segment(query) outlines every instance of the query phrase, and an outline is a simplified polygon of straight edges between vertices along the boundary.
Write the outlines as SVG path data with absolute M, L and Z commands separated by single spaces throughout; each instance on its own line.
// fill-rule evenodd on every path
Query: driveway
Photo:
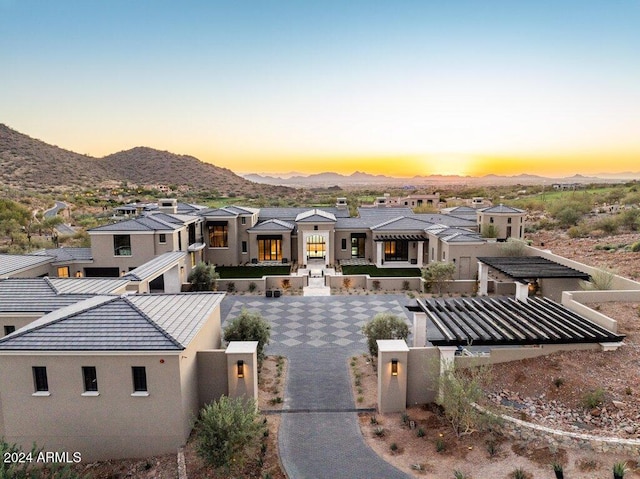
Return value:
M 300 297 L 262 298 L 254 296 L 230 296 L 225 299 L 222 306 L 223 323 L 237 315 L 243 307 L 260 312 L 272 325 L 271 343 L 267 348 L 267 354 L 281 354 L 289 359 L 288 375 L 279 438 L 280 457 L 289 477 L 297 479 L 369 479 L 373 478 L 400 479 L 409 477 L 381 459 L 365 444 L 360 432 L 354 400 L 352 396 L 348 368 L 348 357 L 366 351 L 366 341 L 360 330 L 377 312 L 391 312 L 409 319 L 405 306 L 413 302 L 402 295 L 371 295 L 362 296 Z

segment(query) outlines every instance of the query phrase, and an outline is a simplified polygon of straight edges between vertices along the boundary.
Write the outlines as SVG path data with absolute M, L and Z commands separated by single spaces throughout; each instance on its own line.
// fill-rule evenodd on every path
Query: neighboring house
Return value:
M 366 208 L 375 207 L 402 207 L 415 208 L 424 206 L 437 208 L 440 202 L 440 194 L 436 192 L 432 194 L 414 194 L 403 197 L 392 197 L 388 194 L 384 194 L 383 196 L 377 197 L 371 205 L 362 205 Z
M 93 263 L 91 248 L 74 247 L 68 248 L 60 247 L 62 248 L 47 249 L 33 253 L 34 255 L 49 256 L 54 258 L 51 264 L 51 275 L 62 278 L 75 277 L 80 277 L 84 276 L 84 268 L 88 265 L 92 265 Z
M 499 240 L 505 240 L 509 238 L 523 239 L 524 235 L 526 211 L 520 209 L 507 206 L 501 205 L 494 206 L 478 210 L 478 215 L 477 219 L 478 225 L 478 232 L 482 233 L 488 226 L 493 226 L 497 234 L 496 238 Z
M 224 293 L 193 293 L 152 295 L 67 295 L 59 293 L 50 295 L 48 307 L 43 300 L 40 309 L 56 308 L 0 340 L 0 436 L 29 450 L 34 442 L 45 450 L 80 452 L 84 461 L 126 457 L 145 457 L 174 452 L 188 440 L 194 419 L 203 404 L 219 397 L 226 389 L 226 379 L 212 389 L 211 377 L 226 377 L 225 365 L 209 370 L 199 369 L 199 353 L 221 348 L 220 305 Z M 2 297 L 3 286 L 16 285 L 19 279 L 0 283 L 0 303 L 8 304 L 12 299 Z M 26 301 L 21 305 L 13 305 L 17 309 L 29 308 Z M 42 291 L 47 280 L 24 280 L 41 282 Z

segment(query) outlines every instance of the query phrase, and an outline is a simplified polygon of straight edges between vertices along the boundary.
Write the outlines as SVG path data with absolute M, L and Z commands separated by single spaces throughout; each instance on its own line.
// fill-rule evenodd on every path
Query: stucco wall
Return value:
M 130 234 L 131 248 L 131 256 L 114 256 L 114 234 L 91 234 L 91 247 L 94 263 L 90 266 L 96 268 L 113 267 L 126 272 L 147 262 L 156 257 L 155 234 Z
M 126 352 L 122 355 L 55 355 L 1 354 L 0 399 L 3 421 L 0 432 L 9 443 L 17 443 L 29 451 L 34 442 L 47 451 L 81 452 L 83 462 L 88 461 L 124 457 L 143 457 L 172 452 L 185 443 L 188 436 L 185 432 L 179 373 L 179 354 L 135 355 Z M 34 397 L 32 366 L 43 366 L 47 367 L 50 397 Z M 145 366 L 146 370 L 149 396 L 145 397 L 133 397 L 131 366 Z M 84 397 L 81 366 L 96 366 L 99 396 Z
M 489 356 L 470 357 L 466 356 L 455 356 L 456 365 L 463 367 L 467 367 L 489 364 L 496 364 L 548 355 L 560 351 L 597 350 L 601 349 L 600 345 L 596 343 L 584 343 L 580 344 L 556 344 L 542 345 L 535 347 L 492 348 Z
M 409 349 L 408 360 L 407 406 L 430 403 L 435 401 L 438 391 L 438 379 L 440 367 L 440 356 L 438 348 L 432 347 L 422 347 L 418 348 L 414 347 Z
M 204 238 L 206 246 L 204 254 L 207 262 L 217 265 L 235 266 L 239 264 L 240 258 L 241 244 L 239 238 L 238 224 L 239 222 L 238 218 L 226 218 L 211 219 L 204 222 Z M 210 224 L 218 221 L 227 222 L 227 247 L 210 247 L 209 228 Z
M 55 276 L 56 270 L 57 268 L 53 266 L 49 263 L 43 265 L 39 265 L 28 269 L 28 270 L 17 273 L 7 274 L 9 275 L 4 275 L 0 278 L 31 278 L 43 276 L 48 275 Z
M 580 280 L 573 278 L 544 278 L 539 280 L 541 287 L 541 295 L 549 298 L 557 302 L 561 302 L 563 291 L 574 291 L 580 289 Z
M 199 392 L 198 390 L 200 408 L 224 395 L 228 395 L 227 360 L 224 348 L 216 350 L 201 350 L 197 352 L 197 365 Z
M 14 326 L 16 330 L 21 328 L 41 317 L 46 313 L 36 314 L 12 313 L 0 313 L 0 337 L 4 337 L 4 327 L 9 325 Z

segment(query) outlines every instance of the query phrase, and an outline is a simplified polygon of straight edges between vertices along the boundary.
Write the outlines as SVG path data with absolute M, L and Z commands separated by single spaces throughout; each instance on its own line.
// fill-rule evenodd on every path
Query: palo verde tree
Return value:
M 196 424 L 196 445 L 197 453 L 211 466 L 228 470 L 242 468 L 248 458 L 254 458 L 259 456 L 261 441 L 267 426 L 260 417 L 254 399 L 232 398 L 223 396 L 219 399 L 201 409 L 200 418 Z
M 367 338 L 368 349 L 372 357 L 377 357 L 378 351 L 377 340 L 386 340 L 399 339 L 406 340 L 409 333 L 409 327 L 402 318 L 390 313 L 377 313 L 373 319 L 362 328 L 363 333 Z
M 246 308 L 242 308 L 240 314 L 235 318 L 230 321 L 224 330 L 224 339 L 226 342 L 235 341 L 258 341 L 257 354 L 258 364 L 261 365 L 265 357 L 264 350 L 265 346 L 269 344 L 270 340 L 271 327 L 269 323 L 264 319 L 260 313 L 247 310 Z
M 455 264 L 448 262 L 433 262 L 427 267 L 422 269 L 422 278 L 426 281 L 428 290 L 434 286 L 437 288 L 438 294 L 441 294 L 442 288 L 446 281 L 452 281 L 455 273 Z
M 212 291 L 217 289 L 217 283 L 219 276 L 215 270 L 215 266 L 200 262 L 192 269 L 188 277 L 188 280 L 191 284 L 191 291 Z

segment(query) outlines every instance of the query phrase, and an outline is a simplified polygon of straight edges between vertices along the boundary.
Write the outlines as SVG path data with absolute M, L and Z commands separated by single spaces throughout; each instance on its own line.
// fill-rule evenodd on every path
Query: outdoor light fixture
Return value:
M 395 359 L 395 358 L 391 360 L 391 375 L 393 376 L 397 376 L 398 374 L 398 359 Z
M 244 378 L 244 361 L 242 360 L 238 360 L 237 363 L 237 377 L 240 378 Z

